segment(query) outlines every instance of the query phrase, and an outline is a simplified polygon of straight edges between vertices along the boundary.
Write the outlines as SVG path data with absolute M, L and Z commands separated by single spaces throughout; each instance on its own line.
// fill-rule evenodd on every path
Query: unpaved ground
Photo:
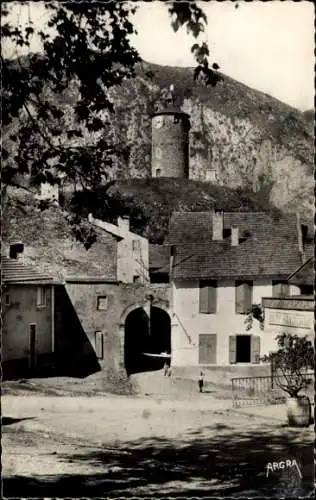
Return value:
M 4 496 L 44 497 L 143 496 L 189 495 L 206 496 L 292 496 L 305 495 L 312 491 L 313 471 L 313 429 L 291 429 L 285 426 L 285 410 L 283 406 L 261 407 L 233 410 L 229 400 L 219 401 L 207 393 L 188 399 L 110 396 L 98 397 L 2 396 L 3 431 L 2 442 L 3 450 L 2 454 L 4 485 Z M 269 461 L 296 459 L 303 477 L 294 469 L 276 471 L 266 478 L 266 466 Z

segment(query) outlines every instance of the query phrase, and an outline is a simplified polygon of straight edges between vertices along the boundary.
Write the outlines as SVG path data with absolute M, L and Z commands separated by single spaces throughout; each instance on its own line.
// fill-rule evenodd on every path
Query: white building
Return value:
M 248 330 L 246 321 L 249 312 L 254 304 L 261 304 L 262 297 L 299 294 L 299 286 L 287 282 L 288 276 L 299 267 L 305 254 L 309 255 L 313 250 L 312 239 L 303 225 L 292 216 L 276 219 L 265 213 L 177 212 L 172 215 L 169 228 L 168 244 L 171 248 L 170 278 L 172 290 L 172 362 L 173 366 L 188 365 L 219 365 L 259 363 L 259 359 L 265 352 L 265 334 L 257 320 L 253 321 L 252 328 Z

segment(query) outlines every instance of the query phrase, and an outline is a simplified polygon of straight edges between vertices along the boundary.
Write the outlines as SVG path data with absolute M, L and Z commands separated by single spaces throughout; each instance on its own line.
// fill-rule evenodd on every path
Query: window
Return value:
M 314 295 L 314 289 L 313 285 L 301 285 L 300 288 L 300 294 L 303 295 Z
M 235 310 L 237 314 L 247 314 L 251 309 L 252 305 L 252 301 L 253 281 L 239 281 L 238 279 L 235 283 Z
M 106 296 L 98 296 L 97 299 L 97 310 L 107 310 L 108 306 L 108 297 Z
M 155 150 L 155 155 L 157 159 L 161 159 L 162 155 L 162 151 L 161 148 L 157 147 Z
M 46 307 L 47 305 L 47 289 L 44 287 L 37 287 L 37 307 Z
M 275 297 L 281 297 L 289 295 L 290 289 L 289 284 L 285 281 L 272 281 L 272 296 Z
M 4 302 L 5 306 L 9 306 L 10 304 L 10 296 L 7 292 L 4 296 Z
M 217 337 L 217 334 L 199 334 L 199 364 L 216 364 Z
M 156 177 L 160 177 L 161 175 L 161 169 L 156 169 Z
M 242 335 L 233 335 L 229 336 L 229 364 L 242 363 L 260 363 L 260 336 L 246 335 L 240 334 Z
M 217 310 L 217 281 L 213 280 L 201 280 L 200 283 L 199 307 L 199 312 L 205 314 L 215 314 Z
M 179 122 L 179 117 L 178 116 L 174 116 L 174 124 L 180 123 Z
M 133 282 L 135 283 L 139 283 L 140 281 L 140 276 L 138 275 L 134 275 L 133 278 Z
M 139 251 L 140 249 L 140 241 L 138 240 L 132 240 L 132 250 L 135 251 Z
M 100 331 L 95 331 L 95 347 L 96 355 L 98 359 L 103 359 L 104 357 L 104 336 L 102 332 Z

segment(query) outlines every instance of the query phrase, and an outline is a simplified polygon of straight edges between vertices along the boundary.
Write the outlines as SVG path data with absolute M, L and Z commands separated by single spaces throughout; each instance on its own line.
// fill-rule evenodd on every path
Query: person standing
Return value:
M 202 370 L 200 373 L 200 374 L 198 382 L 199 388 L 199 392 L 201 393 L 203 392 L 204 380 L 204 375 Z

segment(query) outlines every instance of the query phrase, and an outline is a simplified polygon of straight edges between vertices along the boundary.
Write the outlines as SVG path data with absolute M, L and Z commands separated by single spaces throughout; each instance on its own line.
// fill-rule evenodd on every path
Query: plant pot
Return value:
M 311 421 L 311 406 L 309 398 L 306 396 L 298 396 L 296 397 L 289 397 L 287 400 L 287 410 L 288 422 L 290 426 L 303 427 L 308 427 Z

